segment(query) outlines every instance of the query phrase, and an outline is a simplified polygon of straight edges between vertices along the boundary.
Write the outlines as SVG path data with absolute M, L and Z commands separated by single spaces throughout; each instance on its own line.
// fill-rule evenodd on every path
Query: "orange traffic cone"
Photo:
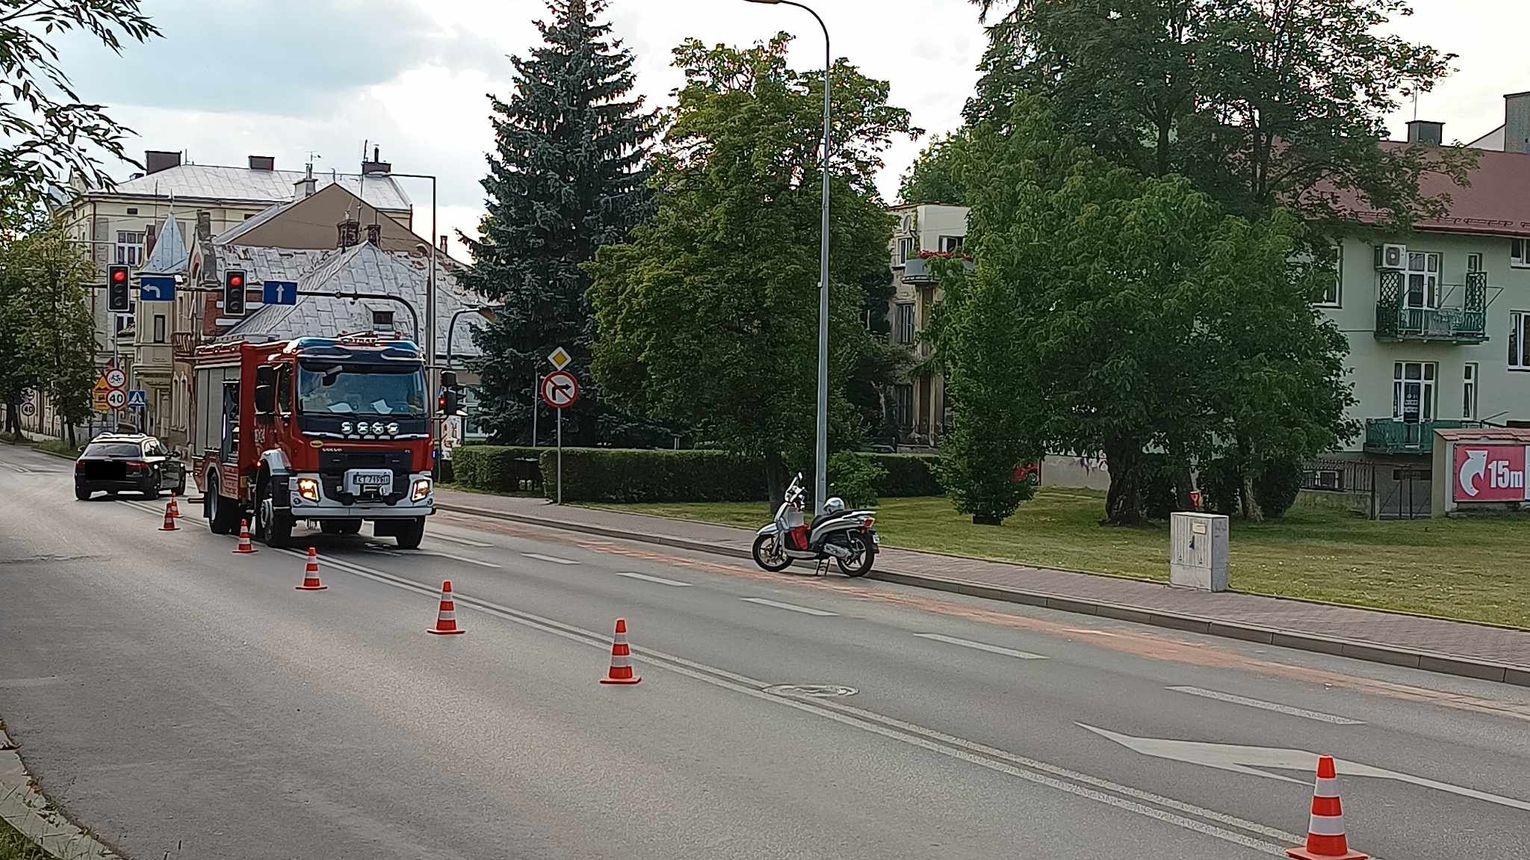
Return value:
M 164 531 L 174 531 L 178 529 L 174 521 L 171 505 L 167 503 L 163 523 L 159 530 Z
M 315 547 L 309 547 L 304 579 L 302 584 L 296 587 L 297 590 L 314 591 L 328 589 L 320 580 L 317 553 Z
M 173 490 L 168 505 L 172 517 L 177 519 L 182 517 L 181 511 L 179 511 L 176 494 Z
M 1287 856 L 1296 860 L 1319 860 L 1323 858 L 1339 858 L 1343 860 L 1368 860 L 1368 855 L 1348 849 L 1334 760 L 1330 755 L 1319 756 L 1307 840 L 1304 847 L 1292 848 L 1287 851 Z
M 455 618 L 455 606 L 451 580 L 446 579 L 443 583 L 436 626 L 426 631 L 433 634 L 444 635 L 461 634 L 467 632 L 457 626 Z
M 252 545 L 249 531 L 248 520 L 242 519 L 240 526 L 239 544 L 233 552 L 233 554 L 252 554 L 258 552 Z
M 625 619 L 616 619 L 612 649 L 611 663 L 607 677 L 600 679 L 601 684 L 631 685 L 639 683 L 642 679 L 635 674 L 631 663 L 630 648 L 627 639 L 627 629 Z

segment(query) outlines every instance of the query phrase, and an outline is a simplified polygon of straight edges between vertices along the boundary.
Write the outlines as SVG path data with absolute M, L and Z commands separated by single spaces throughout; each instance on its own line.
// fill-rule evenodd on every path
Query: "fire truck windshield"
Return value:
M 299 367 L 297 396 L 299 412 L 311 414 L 425 417 L 425 402 L 423 372 L 420 367 L 398 367 L 302 362 Z

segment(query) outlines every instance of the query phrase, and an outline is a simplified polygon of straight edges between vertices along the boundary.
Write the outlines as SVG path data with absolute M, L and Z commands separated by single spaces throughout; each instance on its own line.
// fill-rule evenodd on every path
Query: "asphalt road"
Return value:
M 68 462 L 0 445 L 0 713 L 46 792 L 72 816 L 131 858 L 833 857 L 1212 858 L 1279 856 L 1306 831 L 1314 752 L 1337 756 L 1351 845 L 1380 858 L 1530 858 L 1530 690 L 871 582 L 764 573 L 726 559 L 453 515 L 434 518 L 421 552 L 394 551 L 390 541 L 314 536 L 328 591 L 300 592 L 301 552 L 232 556 L 233 540 L 211 535 L 192 509 L 174 534 L 157 531 L 164 503 L 72 499 Z M 602 686 L 614 618 L 628 618 L 641 685 Z M 454 580 L 463 637 L 428 636 L 442 578 Z

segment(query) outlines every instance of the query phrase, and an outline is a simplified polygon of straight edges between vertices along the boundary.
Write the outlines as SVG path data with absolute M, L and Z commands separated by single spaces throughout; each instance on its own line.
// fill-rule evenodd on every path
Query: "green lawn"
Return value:
M 30 842 L 3 820 L 0 820 L 0 860 L 50 860 L 50 855 L 34 844 Z
M 1252 525 L 1233 519 L 1229 566 L 1230 585 L 1240 591 L 1326 601 L 1530 628 L 1530 518 L 1465 519 L 1374 522 L 1337 510 L 1297 506 L 1280 521 Z M 877 511 L 877 527 L 886 545 L 1105 574 L 1163 581 L 1168 577 L 1168 525 L 1129 529 L 1102 527 L 1103 494 L 1088 490 L 1042 490 L 1001 527 L 975 527 L 943 498 L 884 499 Z M 769 514 L 762 503 L 609 505 L 610 509 L 750 527 L 764 524 Z

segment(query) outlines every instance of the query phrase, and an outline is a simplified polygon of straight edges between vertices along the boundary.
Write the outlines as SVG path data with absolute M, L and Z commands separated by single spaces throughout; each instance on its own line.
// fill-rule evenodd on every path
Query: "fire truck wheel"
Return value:
M 261 540 L 269 546 L 275 548 L 286 547 L 290 542 L 294 523 L 290 512 L 277 510 L 271 497 L 269 479 L 262 479 L 258 485 L 256 502 L 255 529 Z
M 238 506 L 234 500 L 221 496 L 217 491 L 218 483 L 216 471 L 209 470 L 203 486 L 207 488 L 204 494 L 204 513 L 212 533 L 221 535 L 232 534 L 238 529 L 240 513 Z
M 425 518 L 421 517 L 399 525 L 395 534 L 398 547 L 402 549 L 417 549 L 423 538 L 425 527 Z

